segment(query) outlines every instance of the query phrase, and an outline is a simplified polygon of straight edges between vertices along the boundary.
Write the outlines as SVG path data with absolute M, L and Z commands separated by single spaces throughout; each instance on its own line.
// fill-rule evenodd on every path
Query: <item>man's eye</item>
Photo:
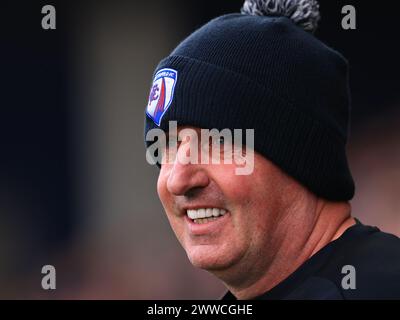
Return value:
M 220 144 L 224 144 L 225 142 L 225 138 L 223 137 L 218 137 L 217 140 L 217 142 L 215 143 Z
M 210 145 L 223 145 L 226 141 L 224 137 L 214 137 L 210 138 Z

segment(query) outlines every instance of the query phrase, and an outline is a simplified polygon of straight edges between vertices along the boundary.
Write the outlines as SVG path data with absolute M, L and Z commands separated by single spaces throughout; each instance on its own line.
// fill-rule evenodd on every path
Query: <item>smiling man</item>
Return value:
M 165 132 L 165 137 L 160 139 L 157 157 L 160 169 L 157 190 L 172 228 L 192 264 L 210 272 L 220 279 L 229 289 L 223 299 L 335 299 L 400 298 L 400 240 L 373 227 L 366 226 L 352 217 L 349 201 L 354 196 L 354 185 L 347 162 L 345 149 L 349 125 L 348 64 L 344 57 L 318 40 L 312 34 L 319 19 L 318 4 L 312 0 L 250 1 L 246 0 L 240 14 L 230 14 L 214 19 L 188 37 L 166 58 L 157 66 L 146 110 L 146 144 L 150 149 L 156 132 Z M 242 145 L 228 139 L 203 139 L 201 128 L 222 130 L 254 129 L 254 145 L 245 151 L 241 147 L 249 144 L 248 136 Z M 252 161 L 253 171 L 239 175 L 237 169 Z M 168 130 L 171 121 L 178 123 L 177 137 Z M 222 153 L 218 161 L 212 161 L 216 153 Z M 251 151 L 253 157 L 245 157 Z

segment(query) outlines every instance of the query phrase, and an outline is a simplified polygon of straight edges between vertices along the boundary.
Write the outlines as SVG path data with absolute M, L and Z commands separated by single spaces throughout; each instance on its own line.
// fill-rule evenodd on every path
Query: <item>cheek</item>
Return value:
M 234 212 L 233 217 L 233 221 L 235 225 L 235 230 L 240 234 L 247 237 L 256 238 L 267 233 L 271 233 L 279 214 L 279 201 L 281 189 L 277 178 L 268 166 L 261 164 L 255 166 L 254 172 L 250 175 L 235 175 L 234 166 L 230 167 L 226 165 L 215 171 L 215 179 L 219 181 L 219 185 L 230 206 Z
M 168 168 L 164 167 L 167 165 L 163 165 L 161 169 L 160 170 L 157 182 L 157 191 L 159 198 L 161 201 L 164 207 L 165 207 L 168 201 L 169 195 L 167 188 L 168 172 Z
M 181 241 L 183 229 L 183 219 L 177 217 L 174 213 L 174 207 L 173 198 L 169 192 L 167 188 L 168 174 L 168 169 L 166 164 L 160 171 L 159 176 L 157 182 L 157 192 L 171 227 L 175 233 L 179 241 Z
M 257 192 L 257 188 L 254 184 L 254 177 L 251 175 L 235 175 L 235 167 L 231 167 L 226 165 L 214 171 L 214 178 L 222 192 L 228 208 L 232 211 L 232 221 L 234 225 L 235 235 L 235 239 L 241 239 L 244 235 L 247 239 L 254 225 L 254 217 L 257 213 L 253 211 L 257 208 L 258 199 Z
M 172 222 L 170 219 L 172 218 L 173 214 L 173 200 L 171 195 L 168 191 L 167 186 L 168 177 L 167 170 L 161 168 L 157 182 L 157 191 L 158 195 L 168 219 Z
M 238 168 L 234 165 L 228 164 L 222 164 L 217 167 L 213 167 L 210 174 L 215 182 L 216 182 L 223 193 L 225 197 L 231 201 L 239 202 L 235 200 L 238 200 L 246 199 L 249 193 L 249 188 L 251 187 L 252 175 L 237 175 L 235 169 Z
M 234 166 L 231 167 L 225 166 L 214 171 L 214 178 L 229 203 L 228 204 L 238 209 L 243 208 L 250 209 L 260 205 L 260 203 L 265 197 L 265 182 L 263 186 L 258 180 L 259 180 L 255 172 L 250 175 L 236 175 Z

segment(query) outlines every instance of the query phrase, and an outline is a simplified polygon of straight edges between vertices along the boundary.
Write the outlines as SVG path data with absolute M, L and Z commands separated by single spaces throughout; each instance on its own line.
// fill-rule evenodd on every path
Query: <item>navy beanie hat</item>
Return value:
M 169 121 L 177 121 L 178 126 L 188 125 L 208 129 L 254 129 L 254 149 L 318 196 L 334 201 L 348 201 L 354 196 L 354 184 L 348 165 L 345 148 L 349 132 L 350 100 L 348 81 L 348 63 L 343 56 L 320 41 L 312 34 L 319 19 L 318 5 L 315 0 L 246 0 L 241 13 L 228 14 L 215 18 L 190 35 L 173 50 L 171 54 L 160 62 L 156 69 L 145 117 L 145 135 L 151 128 L 160 128 L 167 131 Z M 162 86 L 172 86 L 167 97 Z M 156 81 L 161 87 L 154 92 Z

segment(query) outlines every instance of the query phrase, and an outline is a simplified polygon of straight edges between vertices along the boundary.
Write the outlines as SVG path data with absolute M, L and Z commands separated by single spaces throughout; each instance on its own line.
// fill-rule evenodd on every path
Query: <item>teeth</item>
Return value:
M 192 220 L 195 222 L 193 223 L 201 224 L 211 221 L 215 220 L 218 218 L 216 217 L 213 217 L 209 218 L 201 218 Z
M 213 207 L 212 212 L 213 216 L 216 217 L 220 215 L 220 209 L 214 208 Z
M 206 209 L 199 209 L 198 212 L 198 218 L 205 218 L 206 216 Z
M 189 218 L 193 220 L 197 219 L 206 218 L 210 218 L 222 216 L 227 213 L 225 209 L 213 208 L 201 208 L 199 209 L 193 209 L 187 210 L 187 214 Z

